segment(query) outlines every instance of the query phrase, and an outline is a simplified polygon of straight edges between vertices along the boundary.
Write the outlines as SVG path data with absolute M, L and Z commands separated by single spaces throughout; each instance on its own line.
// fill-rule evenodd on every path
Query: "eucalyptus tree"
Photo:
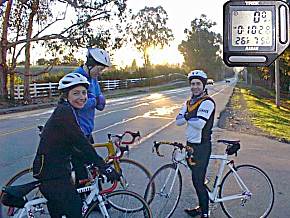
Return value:
M 195 18 L 191 23 L 191 29 L 185 29 L 184 32 L 186 35 L 186 39 L 182 41 L 178 47 L 179 51 L 183 54 L 184 58 L 184 65 L 189 69 L 200 68 L 205 70 L 211 74 L 215 73 L 217 69 L 219 69 L 222 65 L 222 60 L 220 56 L 221 51 L 220 50 L 220 44 L 222 41 L 221 35 L 211 31 L 211 28 L 217 24 L 207 19 L 206 15 L 202 14 L 200 18 Z
M 168 18 L 168 13 L 164 10 L 162 6 L 154 7 L 146 7 L 140 10 L 136 15 L 132 15 L 132 21 L 129 25 L 127 29 L 129 34 L 130 42 L 131 40 L 138 51 L 142 52 L 143 57 L 144 61 L 144 66 L 145 68 L 149 65 L 150 61 L 148 50 L 150 48 L 158 47 L 162 48 L 166 45 L 168 45 L 170 41 L 174 39 L 171 29 L 167 26 Z
M 248 67 L 248 72 L 252 75 L 253 81 L 254 83 L 258 83 L 255 85 L 259 85 L 266 86 L 267 89 L 274 89 L 275 87 L 275 68 L 274 64 L 272 64 L 268 67 Z M 279 66 L 280 70 L 280 85 L 281 91 L 286 93 L 289 92 L 290 84 L 290 45 L 282 54 L 279 58 L 279 62 L 280 62 Z M 257 80 L 260 81 L 260 82 L 256 82 Z
M 17 59 L 24 48 L 25 52 L 25 71 L 24 75 L 25 89 L 25 98 L 29 100 L 29 89 L 30 65 L 31 47 L 41 47 L 46 46 L 49 51 L 53 51 L 55 56 L 65 51 L 69 47 L 73 51 L 81 47 L 94 46 L 99 46 L 103 48 L 110 46 L 113 48 L 120 47 L 123 37 L 120 25 L 126 18 L 125 10 L 126 10 L 126 0 L 34 0 L 15 0 L 13 2 L 11 15 L 7 17 L 2 16 L 0 19 L 8 24 L 5 30 L 10 33 L 6 37 L 6 43 L 4 47 L 2 42 L 1 50 L 1 54 L 7 54 L 8 50 L 11 54 L 12 63 L 8 72 L 12 72 L 15 68 Z M 7 58 L 1 58 L 1 64 L 7 66 Z M 5 38 L 3 29 L 2 33 L 2 38 Z M 2 91 L 6 86 L 6 84 L 1 87 Z M 2 73 L 2 77 L 6 77 L 5 73 Z

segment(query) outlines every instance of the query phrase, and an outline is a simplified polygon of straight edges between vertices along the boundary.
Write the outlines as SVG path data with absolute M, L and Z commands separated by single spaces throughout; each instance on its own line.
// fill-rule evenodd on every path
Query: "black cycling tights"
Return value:
M 205 179 L 206 172 L 211 152 L 211 142 L 199 144 L 193 144 L 188 142 L 187 145 L 193 147 L 194 151 L 194 160 L 197 164 L 191 167 L 192 175 L 192 181 L 196 191 L 198 197 L 199 203 L 199 205 L 201 209 L 203 214 L 208 214 L 209 206 L 208 207 L 209 201 L 208 193 L 204 183 Z
M 40 187 L 40 190 L 44 196 L 48 200 L 47 204 L 50 215 L 53 218 L 61 218 L 63 214 L 68 218 L 82 218 L 82 204 L 81 199 L 75 187 L 69 178 L 64 179 L 54 180 L 43 182 Z

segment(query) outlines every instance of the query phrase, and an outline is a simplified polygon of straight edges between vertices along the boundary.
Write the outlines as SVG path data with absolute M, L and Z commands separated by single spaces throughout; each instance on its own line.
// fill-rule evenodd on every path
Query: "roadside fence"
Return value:
M 48 82 L 50 83 L 36 83 L 30 84 L 29 91 L 30 89 L 30 94 L 32 98 L 36 98 L 47 97 L 58 96 L 59 92 L 57 88 L 58 87 L 58 83 L 54 83 Z M 105 80 L 99 81 L 100 85 L 102 88 L 102 90 L 107 91 L 111 90 L 129 88 L 139 86 L 143 84 L 146 79 L 147 78 L 140 78 L 136 79 L 116 80 Z M 24 87 L 24 85 L 15 85 L 14 94 L 14 96 L 16 100 L 23 99 Z

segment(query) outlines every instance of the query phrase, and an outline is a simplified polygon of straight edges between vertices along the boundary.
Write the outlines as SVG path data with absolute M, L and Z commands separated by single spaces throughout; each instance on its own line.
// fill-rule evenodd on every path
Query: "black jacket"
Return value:
M 71 176 L 71 156 L 73 155 L 77 157 L 84 163 L 93 163 L 100 167 L 105 164 L 104 160 L 98 155 L 81 130 L 76 119 L 75 112 L 71 105 L 67 102 L 61 102 L 57 107 L 47 122 L 42 132 L 40 141 L 36 156 L 33 163 L 33 174 L 36 179 L 53 179 L 66 177 L 67 178 Z

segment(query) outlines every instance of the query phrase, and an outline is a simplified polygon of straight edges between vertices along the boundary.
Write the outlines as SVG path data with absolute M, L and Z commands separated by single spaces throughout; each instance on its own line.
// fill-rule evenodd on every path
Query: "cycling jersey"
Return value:
M 206 95 L 196 100 L 192 105 L 190 100 L 186 101 L 180 111 L 178 116 L 176 118 L 176 124 L 179 126 L 187 123 L 186 133 L 187 141 L 191 143 L 197 143 L 210 142 L 211 138 L 212 131 L 211 130 L 213 126 L 215 109 L 215 103 L 210 97 Z
M 77 117 L 80 124 L 80 126 L 85 135 L 88 136 L 91 134 L 94 128 L 94 120 L 96 104 L 97 104 L 96 99 L 99 95 L 102 95 L 102 93 L 97 79 L 91 78 L 81 66 L 74 71 L 75 73 L 79 73 L 87 78 L 90 83 L 90 85 L 88 89 L 88 99 L 84 107 L 77 112 Z
M 71 177 L 71 168 L 70 161 L 72 155 L 76 156 L 81 160 L 83 164 L 90 163 L 94 163 L 98 166 L 103 166 L 105 163 L 103 159 L 97 154 L 81 130 L 77 121 L 74 108 L 66 101 L 61 101 L 58 105 L 44 127 L 42 132 L 40 141 L 36 156 L 33 163 L 33 174 L 35 178 L 47 180 L 47 179 L 66 178 Z

